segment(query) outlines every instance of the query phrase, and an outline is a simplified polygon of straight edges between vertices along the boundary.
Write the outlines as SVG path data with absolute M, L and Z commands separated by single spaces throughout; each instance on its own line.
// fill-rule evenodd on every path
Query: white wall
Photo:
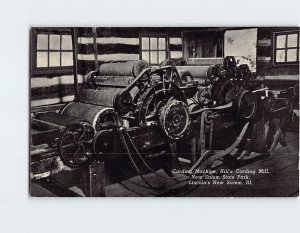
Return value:
M 257 29 L 245 29 L 241 30 L 229 30 L 225 32 L 224 39 L 224 56 L 235 56 L 237 59 L 239 63 L 237 64 L 248 64 L 250 68 L 251 71 L 256 71 L 256 56 L 257 34 Z

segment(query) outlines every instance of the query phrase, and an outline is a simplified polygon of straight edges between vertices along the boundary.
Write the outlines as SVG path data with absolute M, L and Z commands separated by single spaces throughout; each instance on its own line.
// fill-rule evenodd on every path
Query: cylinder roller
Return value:
M 121 88 L 114 88 L 116 87 L 107 88 L 101 87 L 96 90 L 92 89 L 85 89 L 81 91 L 79 97 L 80 97 L 80 101 L 89 104 L 100 105 L 108 107 L 112 107 L 114 106 L 114 102 L 115 96 L 123 89 Z
M 57 129 L 61 132 L 62 132 L 66 129 L 65 128 L 72 124 L 80 121 L 81 119 L 73 115 L 68 116 L 59 114 L 54 112 L 48 112 L 46 113 L 42 113 L 38 114 L 33 118 L 31 122 L 31 126 L 36 129 L 45 130 Z
M 194 79 L 199 79 L 208 78 L 209 76 L 208 72 L 210 68 L 210 66 L 176 66 L 178 72 L 189 71 L 191 75 L 192 75 Z
M 117 124 L 118 124 L 118 116 L 115 112 L 113 108 L 83 103 L 77 102 L 73 102 L 68 104 L 62 109 L 61 114 L 67 116 L 74 116 L 85 120 L 88 122 L 98 131 L 104 127 L 104 128 L 110 125 Z
M 90 81 L 93 81 L 95 85 L 96 86 L 113 87 L 127 87 L 134 79 L 134 77 L 132 76 L 96 76 Z
M 103 76 L 130 76 L 137 77 L 145 68 L 149 68 L 149 63 L 143 60 L 136 60 L 132 61 L 120 62 L 115 62 L 105 63 L 100 66 L 99 71 L 100 75 Z

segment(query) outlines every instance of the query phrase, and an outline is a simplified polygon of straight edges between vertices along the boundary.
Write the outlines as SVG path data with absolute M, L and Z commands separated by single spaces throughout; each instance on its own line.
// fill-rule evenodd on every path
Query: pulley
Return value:
M 246 78 L 251 76 L 251 72 L 249 66 L 246 64 L 242 64 L 238 67 L 237 68 L 237 76 L 240 78 Z
M 187 105 L 182 101 L 176 100 L 172 100 L 162 107 L 159 113 L 159 124 L 162 130 L 166 136 L 170 139 L 178 139 L 182 138 L 187 131 L 189 127 L 190 122 L 190 118 Z
M 250 91 L 244 90 L 239 93 L 238 92 L 236 103 L 237 101 L 237 107 L 238 117 L 241 118 L 246 119 L 250 119 L 254 118 L 256 112 L 257 106 L 257 102 L 255 97 Z
M 110 154 L 114 152 L 116 148 L 117 144 L 117 140 L 116 131 L 113 129 L 108 129 L 106 130 L 102 130 L 96 133 L 92 143 L 93 145 L 93 151 L 95 154 L 96 155 Z
M 228 72 L 230 76 L 234 76 L 234 75 L 236 72 L 237 67 L 237 63 L 235 57 L 233 56 L 226 56 L 223 61 L 223 65 L 224 69 Z
M 216 105 L 224 105 L 229 103 L 234 100 L 236 96 L 236 92 L 234 84 L 231 80 L 226 80 L 213 85 L 212 92 L 212 100 L 213 98 L 215 102 L 216 100 Z
M 151 87 L 147 89 L 147 90 L 139 99 L 139 103 L 135 112 L 136 114 L 136 118 L 139 124 L 146 124 L 149 122 L 155 122 L 157 119 L 157 115 L 159 111 L 168 101 L 172 99 L 176 100 L 181 101 L 186 104 L 187 102 L 186 98 L 183 92 L 178 86 L 171 82 L 158 82 Z

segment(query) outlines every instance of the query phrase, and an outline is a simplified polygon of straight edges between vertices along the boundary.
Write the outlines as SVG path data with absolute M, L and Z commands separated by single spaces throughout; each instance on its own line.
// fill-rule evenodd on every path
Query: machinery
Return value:
M 38 114 L 32 119 L 31 126 L 33 130 L 47 132 L 47 142 L 60 156 L 64 164 L 70 167 L 79 167 L 93 160 L 104 161 L 113 156 L 128 155 L 131 162 L 136 171 L 141 175 L 135 159 L 140 159 L 148 169 L 155 172 L 152 168 L 149 159 L 165 156 L 169 156 L 168 164 L 161 164 L 165 169 L 177 167 L 193 170 L 200 167 L 205 168 L 211 166 L 213 162 L 229 154 L 237 148 L 241 151 L 237 160 L 253 151 L 261 153 L 272 152 L 278 142 L 284 143 L 282 127 L 288 107 L 288 100 L 284 98 L 274 98 L 267 88 L 263 87 L 256 77 L 251 73 L 247 65 L 237 65 L 234 57 L 225 57 L 222 64 L 198 66 L 177 66 L 170 60 L 166 60 L 158 67 L 149 67 L 148 63 L 144 61 L 112 62 L 103 64 L 95 71 L 88 74 L 83 88 L 79 91 L 77 100 L 66 105 L 58 112 L 49 112 Z M 41 139 L 32 137 L 32 145 L 39 144 Z

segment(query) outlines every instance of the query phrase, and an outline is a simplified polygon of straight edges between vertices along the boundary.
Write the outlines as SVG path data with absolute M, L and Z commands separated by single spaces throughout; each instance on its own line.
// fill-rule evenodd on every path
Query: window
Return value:
M 298 64 L 299 62 L 299 32 L 295 31 L 290 31 L 292 32 L 285 32 L 275 33 L 274 36 L 274 63 L 277 64 Z
M 168 57 L 167 38 L 166 36 L 143 36 L 140 38 L 141 44 L 141 51 L 140 55 L 141 59 L 142 59 L 148 62 L 152 65 L 157 65 L 164 61 Z
M 53 30 L 49 29 L 40 30 L 36 29 L 32 31 L 31 46 L 32 74 L 45 74 L 68 73 L 73 71 L 73 53 L 72 42 L 71 31 L 60 29 L 62 30 L 57 29 Z

